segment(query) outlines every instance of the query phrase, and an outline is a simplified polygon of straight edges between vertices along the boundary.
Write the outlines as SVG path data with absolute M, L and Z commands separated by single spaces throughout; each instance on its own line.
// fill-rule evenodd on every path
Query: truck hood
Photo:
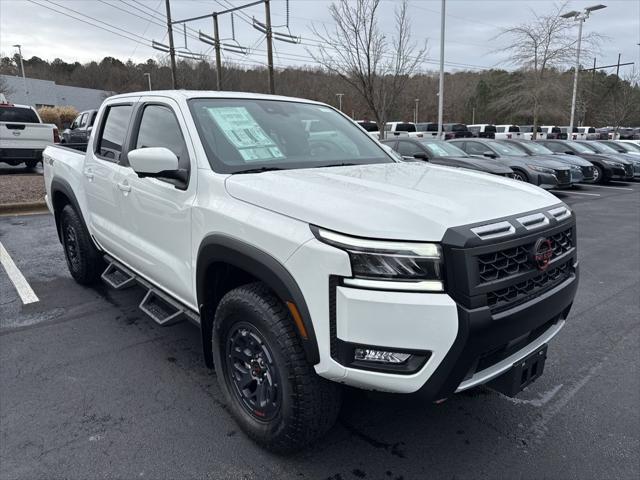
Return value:
M 520 182 L 483 173 L 430 165 L 409 163 L 391 163 L 355 166 L 303 169 L 232 175 L 226 179 L 226 188 L 231 197 L 325 228 L 362 237 L 426 241 L 439 241 L 449 227 L 481 222 L 555 205 L 561 202 L 554 196 L 537 187 Z

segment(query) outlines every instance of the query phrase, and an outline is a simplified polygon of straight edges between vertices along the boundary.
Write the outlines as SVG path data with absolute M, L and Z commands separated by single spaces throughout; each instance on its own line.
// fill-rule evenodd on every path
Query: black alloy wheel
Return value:
M 280 379 L 273 354 L 264 337 L 255 326 L 245 322 L 238 322 L 228 330 L 225 343 L 226 347 L 225 353 L 229 378 L 235 393 L 246 411 L 257 420 L 268 421 L 276 416 L 281 406 L 282 394 Z

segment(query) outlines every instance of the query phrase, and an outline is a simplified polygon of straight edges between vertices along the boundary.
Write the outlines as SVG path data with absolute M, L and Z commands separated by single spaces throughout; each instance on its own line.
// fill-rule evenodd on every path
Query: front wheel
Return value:
M 526 173 L 520 170 L 514 169 L 514 173 L 513 178 L 516 180 L 528 183 L 529 181 L 528 177 Z
M 263 283 L 253 283 L 236 288 L 225 295 L 217 308 L 212 338 L 215 367 L 220 385 L 232 415 L 247 435 L 265 448 L 278 452 L 287 452 L 301 449 L 321 436 L 335 423 L 341 405 L 341 390 L 339 385 L 319 377 L 306 359 L 286 306 Z
M 603 169 L 599 166 L 598 165 L 594 165 L 594 171 L 593 169 L 594 177 L 593 183 L 597 184 L 601 184 L 604 183 L 604 176 Z

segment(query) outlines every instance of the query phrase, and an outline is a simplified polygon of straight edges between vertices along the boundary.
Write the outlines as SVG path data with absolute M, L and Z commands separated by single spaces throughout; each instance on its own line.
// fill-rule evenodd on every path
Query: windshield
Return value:
M 597 151 L 597 152 L 602 153 L 619 153 L 618 151 L 608 145 L 598 142 L 591 142 L 589 145 Z
M 446 157 L 451 156 L 468 157 L 467 153 L 450 143 L 443 141 L 432 141 L 424 140 L 420 142 L 434 157 Z
M 518 148 L 506 143 L 502 143 L 494 141 L 486 143 L 501 154 L 508 156 L 527 156 L 527 154 Z
M 391 163 L 392 161 L 379 145 L 351 121 L 330 107 L 322 105 L 285 101 L 242 99 L 191 99 L 189 105 L 199 134 L 213 170 L 220 173 L 235 173 L 265 169 L 292 169 L 351 164 Z
M 578 151 L 580 153 L 593 153 L 597 151 L 593 148 L 589 148 L 585 145 L 578 142 L 568 142 L 574 150 Z
M 34 111 L 29 108 L 0 106 L 0 121 L 5 122 L 30 123 L 40 123 L 38 117 Z
M 523 143 L 525 142 L 521 142 L 517 144 L 529 152 L 542 155 L 551 155 L 555 154 L 552 151 L 541 144 L 533 142 Z
M 636 144 L 628 142 L 620 142 L 619 145 L 620 145 L 628 152 L 640 152 L 640 146 Z

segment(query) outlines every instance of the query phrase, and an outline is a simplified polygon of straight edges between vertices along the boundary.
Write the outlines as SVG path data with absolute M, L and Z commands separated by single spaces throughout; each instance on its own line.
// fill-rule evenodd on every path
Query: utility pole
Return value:
M 172 88 L 177 90 L 178 85 L 176 65 L 172 23 L 171 19 L 170 0 L 165 0 L 166 4 L 166 9 L 167 25 L 169 40 L 169 51 L 171 64 L 172 80 Z
M 474 106 L 472 109 L 472 125 L 475 124 L 475 113 L 476 109 Z
M 446 0 L 442 0 L 441 5 L 441 19 L 440 52 L 440 71 L 439 82 L 438 105 L 438 134 L 437 138 L 441 141 L 443 132 L 443 112 L 444 90 L 444 60 L 445 44 L 444 46 L 445 38 L 445 6 Z
M 13 47 L 18 49 L 18 51 L 20 62 L 21 72 L 23 80 L 23 86 L 25 94 L 26 103 L 30 105 L 29 96 L 29 92 L 27 86 L 26 78 L 23 61 L 23 58 L 21 50 L 21 45 L 19 44 L 15 44 L 17 45 L 13 45 Z
M 151 74 L 149 73 L 144 73 L 144 76 L 147 77 L 148 81 L 148 90 L 151 91 L 152 91 L 151 78 Z
M 338 98 L 339 106 L 339 110 L 342 111 L 342 98 L 344 94 L 342 93 L 337 93 L 336 95 Z
M 268 70 L 269 82 L 269 94 L 275 94 L 274 75 L 273 59 L 272 42 L 273 41 L 272 36 L 271 15 L 270 12 L 270 0 L 264 0 L 265 8 L 266 31 L 267 49 Z
M 216 62 L 216 83 L 218 91 L 222 90 L 222 69 L 220 47 L 220 43 L 218 21 L 218 15 L 214 13 L 213 17 L 214 35 L 214 43 Z
M 415 100 L 415 108 L 414 119 L 414 123 L 418 124 L 418 116 L 419 100 L 417 97 Z

